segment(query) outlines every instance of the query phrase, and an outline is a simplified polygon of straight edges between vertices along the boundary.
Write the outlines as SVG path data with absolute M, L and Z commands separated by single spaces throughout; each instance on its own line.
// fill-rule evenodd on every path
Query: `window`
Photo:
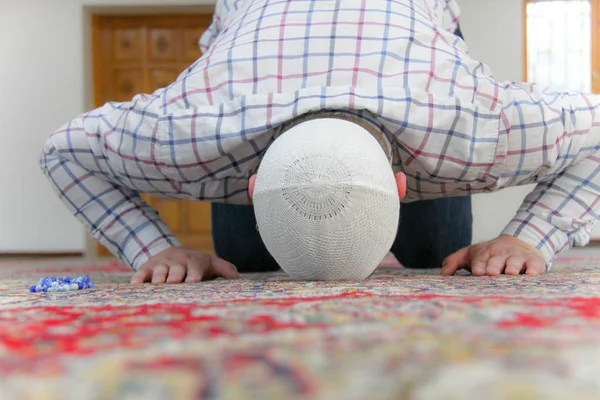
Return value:
M 527 52 L 527 80 L 539 84 L 544 87 L 548 86 L 560 90 L 574 90 L 592 92 L 592 0 L 526 0 Z

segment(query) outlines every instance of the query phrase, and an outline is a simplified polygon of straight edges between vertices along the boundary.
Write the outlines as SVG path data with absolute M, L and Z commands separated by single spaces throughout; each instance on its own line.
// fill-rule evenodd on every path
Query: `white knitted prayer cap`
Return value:
M 381 145 L 367 130 L 355 123 L 334 117 L 306 121 L 292 127 L 275 140 L 266 153 L 258 170 L 253 195 L 254 208 L 260 235 L 268 250 L 284 271 L 294 279 L 307 280 L 362 280 L 371 275 L 389 251 L 397 233 L 400 206 L 397 187 L 391 165 Z

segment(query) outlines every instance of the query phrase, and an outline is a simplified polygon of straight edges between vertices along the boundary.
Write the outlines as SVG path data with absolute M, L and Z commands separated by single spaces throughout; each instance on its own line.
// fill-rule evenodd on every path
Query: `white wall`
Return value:
M 115 6 L 143 6 L 195 7 L 212 4 L 214 0 L 0 0 L 0 177 L 0 251 L 81 251 L 85 248 L 86 237 L 79 223 L 73 218 L 54 194 L 38 167 L 39 150 L 49 133 L 66 121 L 91 107 L 91 80 L 89 56 L 89 24 L 91 11 L 115 11 Z M 460 0 L 462 11 L 462 27 L 472 55 L 490 66 L 496 77 L 503 80 L 523 80 L 523 13 L 522 0 Z M 497 235 L 513 214 L 529 187 L 506 190 L 496 194 L 474 196 L 474 240 L 480 241 Z
M 45 138 L 52 130 L 83 110 L 82 77 L 82 59 L 81 48 L 81 21 L 78 17 L 78 10 L 68 2 L 17 0 L 1 0 L 0 7 L 0 151 L 0 251 L 81 250 L 83 242 L 82 230 L 51 191 L 50 187 L 38 167 L 38 155 Z
M 39 152 L 48 135 L 62 124 L 91 107 L 89 60 L 89 37 L 90 7 L 100 10 L 108 6 L 144 6 L 161 5 L 197 7 L 203 4 L 211 4 L 212 0 L 52 0 L 0 0 L 0 252 L 55 251 L 83 251 L 86 241 L 86 236 L 82 227 L 60 202 L 38 167 Z

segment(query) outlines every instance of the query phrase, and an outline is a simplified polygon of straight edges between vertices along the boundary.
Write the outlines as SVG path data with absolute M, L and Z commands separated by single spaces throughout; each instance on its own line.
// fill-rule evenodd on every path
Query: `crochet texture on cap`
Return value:
M 397 230 L 399 217 L 399 201 L 394 177 L 388 159 L 378 142 L 367 132 L 357 125 L 346 121 L 329 119 L 308 121 L 294 127 L 277 138 L 265 155 L 258 172 L 254 194 L 254 206 L 259 230 L 266 247 L 285 272 L 294 278 L 306 280 L 360 280 L 368 277 L 383 259 L 391 247 Z

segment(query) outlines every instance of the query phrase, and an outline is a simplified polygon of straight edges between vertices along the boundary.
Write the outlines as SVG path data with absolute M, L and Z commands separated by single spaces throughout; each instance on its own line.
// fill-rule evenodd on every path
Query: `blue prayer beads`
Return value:
M 92 288 L 96 286 L 90 279 L 88 275 L 84 275 L 76 278 L 72 278 L 67 276 L 58 278 L 52 277 L 46 277 L 42 278 L 34 285 L 30 286 L 30 292 L 34 293 L 39 292 L 58 292 L 79 290 Z

